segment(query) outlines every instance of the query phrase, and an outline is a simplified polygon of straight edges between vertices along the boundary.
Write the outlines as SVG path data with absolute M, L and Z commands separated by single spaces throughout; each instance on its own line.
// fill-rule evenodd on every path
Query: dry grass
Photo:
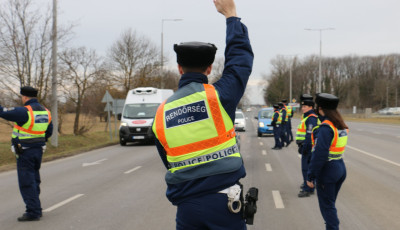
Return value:
M 118 143 L 118 139 L 114 138 L 114 132 L 112 141 L 110 141 L 108 128 L 106 132 L 107 122 L 100 122 L 98 117 L 83 117 L 79 120 L 83 124 L 92 126 L 89 132 L 82 136 L 77 136 L 73 135 L 73 124 L 75 116 L 74 114 L 66 114 L 63 118 L 63 125 L 62 130 L 63 134 L 59 136 L 59 146 L 56 148 L 52 147 L 50 143 L 47 144 L 48 148 L 43 157 L 43 161 L 47 161 L 72 155 L 93 149 L 109 145 Z M 15 159 L 10 150 L 10 144 L 12 129 L 12 127 L 4 123 L 0 123 L 0 171 L 15 168 Z M 111 129 L 114 130 L 114 120 L 111 120 Z M 118 121 L 116 125 L 120 125 Z

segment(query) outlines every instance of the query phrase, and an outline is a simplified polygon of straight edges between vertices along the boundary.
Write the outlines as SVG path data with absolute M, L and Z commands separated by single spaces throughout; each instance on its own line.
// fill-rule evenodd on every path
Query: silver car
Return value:
M 246 127 L 246 120 L 244 115 L 242 111 L 236 111 L 235 114 L 235 123 L 234 121 L 235 126 L 235 130 L 241 131 L 245 131 Z

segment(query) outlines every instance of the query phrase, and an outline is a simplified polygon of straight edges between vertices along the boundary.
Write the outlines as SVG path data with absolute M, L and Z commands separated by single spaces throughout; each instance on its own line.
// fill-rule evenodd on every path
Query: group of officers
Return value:
M 298 153 L 301 154 L 301 167 L 303 179 L 298 197 L 308 197 L 313 194 L 316 186 L 317 190 L 318 198 L 321 213 L 326 223 L 326 229 L 339 229 L 339 221 L 335 204 L 338 193 L 346 177 L 346 168 L 342 158 L 347 141 L 348 133 L 348 128 L 337 109 L 339 98 L 331 94 L 323 93 L 317 93 L 315 99 L 309 94 L 301 94 L 300 101 L 302 114 L 300 123 L 298 126 L 295 139 L 298 146 Z M 291 118 L 293 115 L 292 107 L 286 104 L 286 99 L 281 102 L 273 105 L 274 109 L 274 113 L 271 123 L 274 129 L 275 146 L 271 149 L 280 150 L 284 146 L 288 146 L 292 140 L 288 139 L 291 135 Z
M 211 72 L 217 48 L 212 43 L 189 42 L 173 45 L 177 55 L 178 71 L 182 75 L 178 85 L 179 89 L 158 108 L 152 129 L 156 136 L 156 146 L 166 170 L 165 178 L 167 185 L 166 196 L 172 204 L 177 206 L 176 223 L 176 230 L 214 229 L 223 230 L 247 230 L 246 224 L 253 224 L 254 214 L 257 210 L 258 189 L 249 190 L 244 201 L 243 186 L 239 181 L 247 175 L 241 154 L 237 145 L 233 123 L 236 108 L 245 90 L 252 68 L 254 56 L 250 43 L 247 28 L 237 16 L 234 0 L 213 0 L 217 11 L 225 17 L 226 29 L 225 63 L 222 77 L 214 84 L 208 84 L 208 76 Z M 336 197 L 346 176 L 346 170 L 342 157 L 347 140 L 348 129 L 337 110 L 339 99 L 331 94 L 321 93 L 316 95 L 314 112 L 314 101 L 312 95 L 302 95 L 301 100 L 303 116 L 296 134 L 296 142 L 302 155 L 303 182 L 300 197 L 309 196 L 316 186 L 321 213 L 326 223 L 326 229 L 338 229 L 339 223 L 335 206 Z M 52 133 L 51 113 L 37 100 L 38 90 L 31 87 L 22 87 L 21 92 L 24 107 L 6 108 L 0 107 L 0 117 L 15 122 L 12 138 L 12 148 L 17 160 L 18 177 L 21 194 L 26 205 L 26 211 L 17 221 L 37 221 L 43 216 L 39 198 L 41 181 L 39 171 L 45 143 Z M 292 109 L 285 100 L 275 106 L 273 122 L 276 143 L 273 149 L 281 149 L 288 146 L 293 140 L 291 128 Z M 171 121 L 166 121 L 165 115 L 167 111 L 189 106 L 198 103 L 204 104 L 208 110 L 182 125 L 176 125 Z M 228 156 L 221 155 L 216 159 L 209 157 L 216 153 L 230 150 L 234 152 Z M 207 159 L 196 164 L 184 165 L 179 163 L 199 158 Z M 178 119 L 185 118 L 189 114 L 182 114 Z

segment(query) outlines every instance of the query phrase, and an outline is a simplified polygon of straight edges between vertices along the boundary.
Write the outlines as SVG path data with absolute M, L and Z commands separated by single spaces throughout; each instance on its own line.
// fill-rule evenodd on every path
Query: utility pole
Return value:
M 334 30 L 334 28 L 328 28 L 310 29 L 306 28 L 305 30 L 312 31 L 319 31 L 320 37 L 320 44 L 319 61 L 319 72 L 318 89 L 318 93 L 321 93 L 322 89 L 321 82 L 322 84 L 322 62 L 322 31 L 327 30 Z
M 53 0 L 53 18 L 52 39 L 52 88 L 51 109 L 53 128 L 53 133 L 51 138 L 51 142 L 52 146 L 57 147 L 58 147 L 58 107 L 57 86 L 57 0 Z

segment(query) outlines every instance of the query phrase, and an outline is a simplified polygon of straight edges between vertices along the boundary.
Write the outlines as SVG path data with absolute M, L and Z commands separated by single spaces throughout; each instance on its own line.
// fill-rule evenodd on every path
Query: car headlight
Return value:
M 127 123 L 123 122 L 121 122 L 120 127 L 127 126 Z
M 259 122 L 259 127 L 264 127 L 265 126 L 263 122 Z

